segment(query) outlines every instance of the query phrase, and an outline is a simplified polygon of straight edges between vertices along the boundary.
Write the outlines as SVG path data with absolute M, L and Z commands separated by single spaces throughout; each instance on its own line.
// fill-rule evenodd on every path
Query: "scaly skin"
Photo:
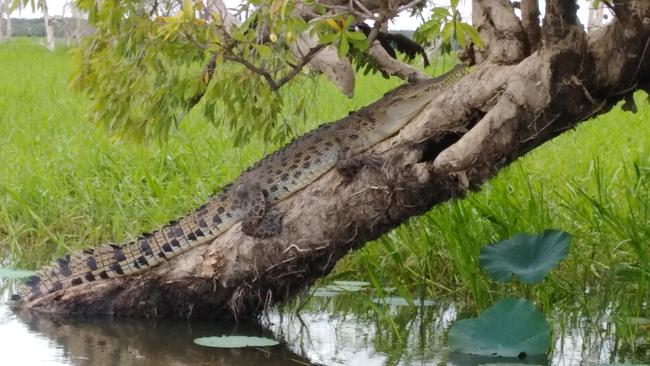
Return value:
M 89 282 L 137 273 L 148 269 L 192 248 L 213 240 L 239 221 L 243 222 L 242 229 L 248 235 L 266 237 L 278 234 L 281 229 L 281 220 L 277 214 L 267 212 L 271 204 L 284 199 L 308 185 L 333 168 L 340 162 L 355 156 L 396 133 L 426 106 L 433 96 L 433 91 L 447 87 L 467 73 L 468 67 L 460 65 L 448 73 L 437 78 L 404 85 L 386 94 L 384 98 L 359 110 L 336 122 L 325 124 L 298 138 L 288 145 L 263 159 L 244 172 L 230 185 L 200 208 L 177 220 L 171 221 L 158 230 L 121 245 L 108 244 L 63 257 L 42 269 L 27 281 L 21 292 L 20 299 L 30 301 L 56 291 Z

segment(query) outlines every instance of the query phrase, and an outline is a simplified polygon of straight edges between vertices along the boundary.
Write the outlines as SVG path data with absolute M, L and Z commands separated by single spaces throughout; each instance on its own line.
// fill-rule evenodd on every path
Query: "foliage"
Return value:
M 448 336 L 448 343 L 452 351 L 479 355 L 524 358 L 528 356 L 542 355 L 547 353 L 550 348 L 550 328 L 542 313 L 538 311 L 532 303 L 523 299 L 505 298 L 486 310 L 477 318 L 456 321 L 450 329 Z
M 495 281 L 505 282 L 509 281 L 513 274 L 519 277 L 523 282 L 528 284 L 541 282 L 546 274 L 556 266 L 561 260 L 565 258 L 569 251 L 570 235 L 564 232 L 553 230 L 546 230 L 542 235 L 518 234 L 509 239 L 501 241 L 492 245 L 488 245 L 481 248 L 481 253 L 479 257 L 479 263 Z
M 459 4 L 459 0 L 451 0 L 449 7 L 434 7 L 431 11 L 431 18 L 422 24 L 415 33 L 414 38 L 418 43 L 437 45 L 441 54 L 450 54 L 456 44 L 462 48 L 471 42 L 479 47 L 484 47 L 477 30 L 470 24 L 462 21 L 458 8 Z
M 241 145 L 254 136 L 270 142 L 285 142 L 307 119 L 312 96 L 304 93 L 292 96 L 294 103 L 285 103 L 288 92 L 283 85 L 290 83 L 303 83 L 307 72 L 303 68 L 311 56 L 326 45 L 335 46 L 340 57 L 351 57 L 360 68 L 370 64 L 365 52 L 368 46 L 365 36 L 352 27 L 359 19 L 344 11 L 331 16 L 327 8 L 311 2 L 303 3 L 313 15 L 309 23 L 295 14 L 297 3 L 279 0 L 248 0 L 241 3 L 236 13 L 244 16 L 244 22 L 232 26 L 224 23 L 222 18 L 202 0 L 166 1 L 135 0 L 117 1 L 77 0 L 77 6 L 88 15 L 88 21 L 95 31 L 73 54 L 73 71 L 70 83 L 75 89 L 85 91 L 91 100 L 87 117 L 117 136 L 141 141 L 154 139 L 167 142 L 170 132 L 177 131 L 182 120 L 197 105 L 209 121 L 218 126 L 232 130 L 236 145 Z M 306 35 L 315 37 L 321 43 L 299 58 L 293 51 L 299 38 Z M 43 7 L 46 3 L 41 0 L 14 0 L 15 6 Z M 445 40 L 457 37 L 460 44 L 464 44 L 465 32 L 455 32 Z M 453 25 L 466 29 L 466 25 L 455 16 Z M 368 71 L 377 72 L 377 68 L 369 67 Z
M 156 4 L 134 0 L 124 1 L 107 0 L 99 3 L 81 0 L 78 5 L 89 14 L 89 19 L 97 31 L 83 46 L 74 52 L 74 71 L 72 83 L 76 88 L 87 91 L 92 97 L 90 116 L 113 132 L 142 139 L 157 137 L 161 140 L 167 140 L 170 129 L 177 129 L 181 120 L 199 101 L 206 117 L 215 124 L 233 129 L 236 145 L 241 144 L 256 135 L 268 141 L 282 141 L 295 133 L 295 127 L 307 118 L 308 95 L 299 95 L 295 103 L 285 105 L 286 91 L 280 90 L 283 80 L 289 80 L 299 68 L 299 62 L 291 51 L 299 34 L 310 30 L 319 36 L 322 43 L 336 45 L 341 55 L 346 55 L 351 47 L 362 47 L 365 36 L 348 30 L 353 17 L 326 18 L 311 25 L 292 15 L 296 3 L 275 1 L 251 1 L 242 3 L 240 11 L 250 15 L 241 25 L 226 29 L 219 16 L 213 14 L 206 20 L 203 2 L 185 1 L 180 9 L 162 13 Z

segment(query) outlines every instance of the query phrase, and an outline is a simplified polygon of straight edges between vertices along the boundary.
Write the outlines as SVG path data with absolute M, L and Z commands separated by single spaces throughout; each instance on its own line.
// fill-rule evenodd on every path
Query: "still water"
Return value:
M 362 366 L 407 365 L 450 365 L 467 366 L 499 363 L 546 365 L 597 365 L 618 362 L 643 363 L 633 354 L 628 354 L 613 336 L 613 326 L 605 321 L 577 321 L 554 331 L 554 352 L 551 356 L 524 360 L 482 358 L 450 353 L 445 344 L 446 331 L 459 314 L 458 304 L 437 302 L 432 306 L 378 305 L 363 296 L 347 295 L 320 297 L 313 297 L 308 303 L 289 304 L 290 309 L 272 311 L 261 319 L 260 324 L 207 321 L 152 320 L 98 317 L 53 319 L 28 313 L 13 313 L 6 304 L 14 284 L 0 281 L 0 365 L 7 365 L 226 365 L 241 366 L 264 365 L 358 365 Z M 270 337 L 283 342 L 277 346 L 261 348 L 221 349 L 201 347 L 193 343 L 194 337 L 240 335 Z

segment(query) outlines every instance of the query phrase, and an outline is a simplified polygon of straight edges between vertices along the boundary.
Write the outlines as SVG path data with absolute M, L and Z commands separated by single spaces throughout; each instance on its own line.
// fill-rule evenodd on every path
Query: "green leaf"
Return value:
M 542 313 L 537 310 L 532 303 L 525 299 L 505 298 L 485 311 L 477 318 L 456 321 L 451 327 L 448 337 L 448 344 L 452 351 L 456 352 L 488 356 L 515 357 L 542 355 L 547 353 L 550 348 L 550 328 Z
M 36 272 L 26 270 L 10 268 L 0 268 L 0 279 L 18 279 L 25 278 L 36 275 Z
M 538 283 L 542 281 L 545 275 L 557 265 L 569 252 L 570 235 L 565 232 L 553 230 L 546 230 L 542 235 L 534 235 L 522 233 L 516 235 L 510 239 L 482 247 L 478 261 L 495 281 L 506 282 L 510 280 L 512 275 L 516 275 L 525 283 Z
M 348 53 L 350 46 L 348 42 L 347 37 L 344 35 L 343 35 L 340 40 L 339 46 L 338 49 L 338 53 L 339 57 L 344 57 Z
M 353 40 L 364 41 L 366 40 L 366 36 L 361 32 L 352 31 L 350 32 L 346 32 L 346 35 L 348 39 Z
M 465 40 L 465 33 L 461 26 L 461 22 L 454 21 L 454 32 L 456 36 L 456 38 L 459 44 L 462 48 L 464 48 L 466 43 Z
M 441 32 L 441 37 L 442 41 L 446 43 L 450 41 L 451 40 L 454 33 L 454 22 L 449 21 L 445 24 Z
M 484 48 L 484 45 L 479 33 L 478 32 L 474 26 L 470 24 L 460 22 L 459 25 L 463 31 L 467 34 L 475 45 L 481 48 Z
M 194 339 L 193 342 L 198 345 L 217 348 L 232 348 L 255 347 L 265 347 L 278 345 L 280 343 L 274 339 L 258 337 L 238 336 L 214 336 L 210 337 L 203 337 Z

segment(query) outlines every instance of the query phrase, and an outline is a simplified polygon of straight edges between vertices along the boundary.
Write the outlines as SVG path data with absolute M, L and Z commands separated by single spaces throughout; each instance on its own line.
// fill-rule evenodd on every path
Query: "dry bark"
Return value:
M 538 0 L 522 0 L 520 5 L 522 26 L 527 35 L 529 49 L 531 52 L 538 49 L 541 38 L 541 28 L 539 24 L 539 7 Z
M 435 205 L 474 189 L 516 158 L 587 119 L 604 112 L 636 90 L 650 86 L 650 3 L 644 0 L 616 2 L 617 20 L 588 36 L 576 19 L 573 1 L 548 0 L 542 34 L 543 44 L 538 51 L 524 58 L 525 43 L 512 20 L 512 8 L 496 1 L 485 1 L 482 9 L 489 38 L 485 60 L 470 74 L 453 86 L 434 96 L 430 106 L 394 137 L 379 144 L 364 154 L 367 164 L 351 180 L 345 180 L 335 171 L 331 171 L 304 189 L 278 204 L 276 209 L 285 214 L 283 232 L 277 237 L 265 240 L 244 236 L 238 224 L 209 244 L 196 248 L 142 274 L 78 286 L 39 299 L 21 307 L 47 313 L 113 314 L 158 317 L 220 317 L 233 314 L 243 316 L 256 313 L 277 302 L 291 297 L 331 271 L 335 263 L 343 256 L 415 215 L 425 212 Z

